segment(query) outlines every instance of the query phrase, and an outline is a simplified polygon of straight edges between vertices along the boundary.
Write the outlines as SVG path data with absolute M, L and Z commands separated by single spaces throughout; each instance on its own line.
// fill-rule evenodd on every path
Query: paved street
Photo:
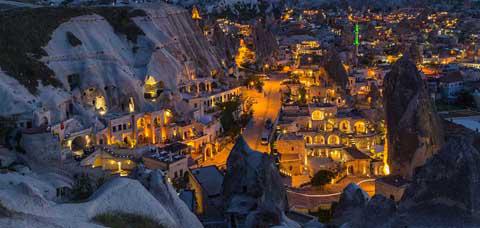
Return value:
M 270 75 L 271 79 L 264 82 L 264 89 L 262 93 L 260 93 L 255 90 L 245 90 L 243 94 L 246 97 L 250 97 L 254 98 L 256 102 L 254 104 L 252 108 L 253 110 L 253 118 L 244 130 L 243 135 L 248 144 L 252 149 L 262 152 L 269 152 L 269 148 L 268 145 L 261 145 L 261 135 L 265 125 L 265 121 L 270 118 L 273 122 L 277 116 L 281 107 L 281 93 L 279 92 L 281 87 L 280 82 L 282 78 L 278 76 L 271 76 Z
M 254 112 L 252 120 L 247 125 L 242 134 L 248 144 L 252 149 L 264 152 L 268 152 L 268 145 L 261 145 L 261 135 L 264 128 L 265 122 L 268 118 L 273 120 L 276 118 L 281 107 L 280 81 L 282 80 L 281 76 L 276 75 L 264 83 L 264 91 L 260 93 L 253 89 L 243 89 L 243 95 L 246 99 L 248 97 L 256 99 L 252 108 Z M 234 144 L 230 143 L 212 158 L 206 161 L 201 163 L 201 166 L 215 165 L 220 168 L 224 168 L 226 164 L 227 159 Z

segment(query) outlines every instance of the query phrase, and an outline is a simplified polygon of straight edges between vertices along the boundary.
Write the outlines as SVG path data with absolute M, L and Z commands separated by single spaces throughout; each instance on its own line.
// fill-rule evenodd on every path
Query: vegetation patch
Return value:
M 0 35 L 0 56 L 0 68 L 8 74 L 16 79 L 23 85 L 33 94 L 37 93 L 37 88 L 40 82 L 45 85 L 51 85 L 55 87 L 62 87 L 61 82 L 54 77 L 54 72 L 39 60 L 43 56 L 48 54 L 41 48 L 47 45 L 54 30 L 62 24 L 74 17 L 92 14 L 97 14 L 105 18 L 111 25 L 116 33 L 125 34 L 128 40 L 136 42 L 137 36 L 144 33 L 137 27 L 131 19 L 132 17 L 145 15 L 145 12 L 141 10 L 135 10 L 125 7 L 72 8 L 64 8 L 60 7 L 54 8 L 44 7 L 46 8 L 24 9 L 16 9 L 3 12 L 0 12 Z
M 0 218 L 11 217 L 13 216 L 13 213 L 11 212 L 0 202 Z
M 319 170 L 314 176 L 311 181 L 313 187 L 314 186 L 318 186 L 322 187 L 327 184 L 329 184 L 334 177 L 335 177 L 335 173 L 332 172 L 327 170 Z
M 140 215 L 118 212 L 112 212 L 96 215 L 92 220 L 93 221 L 104 226 L 114 228 L 164 228 L 165 226 L 156 222 L 153 219 Z

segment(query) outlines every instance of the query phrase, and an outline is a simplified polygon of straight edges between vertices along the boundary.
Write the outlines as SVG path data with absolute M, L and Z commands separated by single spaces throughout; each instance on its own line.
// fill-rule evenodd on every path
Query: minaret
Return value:
M 358 23 L 356 23 L 354 29 L 354 39 L 355 51 L 355 55 L 358 56 L 358 52 L 359 40 L 359 28 Z

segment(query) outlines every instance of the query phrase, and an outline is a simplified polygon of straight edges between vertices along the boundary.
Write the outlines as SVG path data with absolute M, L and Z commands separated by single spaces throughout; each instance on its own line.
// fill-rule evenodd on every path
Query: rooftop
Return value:
M 224 177 L 223 175 L 217 167 L 212 165 L 213 166 L 208 166 L 195 169 L 194 168 L 191 172 L 195 178 L 206 192 L 208 196 L 216 196 L 221 194 L 222 190 L 222 186 Z
M 370 159 L 370 157 L 364 153 L 360 151 L 355 147 L 348 147 L 350 148 L 345 148 L 346 153 L 348 153 L 352 158 L 357 159 Z

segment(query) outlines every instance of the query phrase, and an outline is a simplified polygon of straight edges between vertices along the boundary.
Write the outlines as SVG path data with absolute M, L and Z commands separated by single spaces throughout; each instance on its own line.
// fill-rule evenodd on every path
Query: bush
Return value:
M 336 175 L 332 172 L 327 170 L 319 170 L 314 176 L 311 181 L 313 187 L 314 186 L 318 186 L 322 187 L 327 184 L 331 182 L 331 181 L 335 176 Z
M 95 187 L 93 181 L 87 174 L 81 174 L 75 178 L 75 182 L 72 188 L 72 200 L 80 202 L 87 199 L 92 195 L 95 190 Z
M 93 221 L 104 226 L 114 228 L 161 228 L 166 227 L 161 224 L 158 224 L 157 222 L 150 218 L 140 215 L 118 212 L 113 212 L 109 213 L 105 213 L 101 214 L 95 216 L 92 220 Z
M 66 31 L 66 36 L 68 41 L 72 47 L 76 47 L 77 46 L 82 45 L 82 43 L 72 32 L 68 31 L 67 33 Z
M 12 217 L 13 215 L 13 213 L 8 210 L 5 206 L 4 207 L 0 201 L 0 218 Z

